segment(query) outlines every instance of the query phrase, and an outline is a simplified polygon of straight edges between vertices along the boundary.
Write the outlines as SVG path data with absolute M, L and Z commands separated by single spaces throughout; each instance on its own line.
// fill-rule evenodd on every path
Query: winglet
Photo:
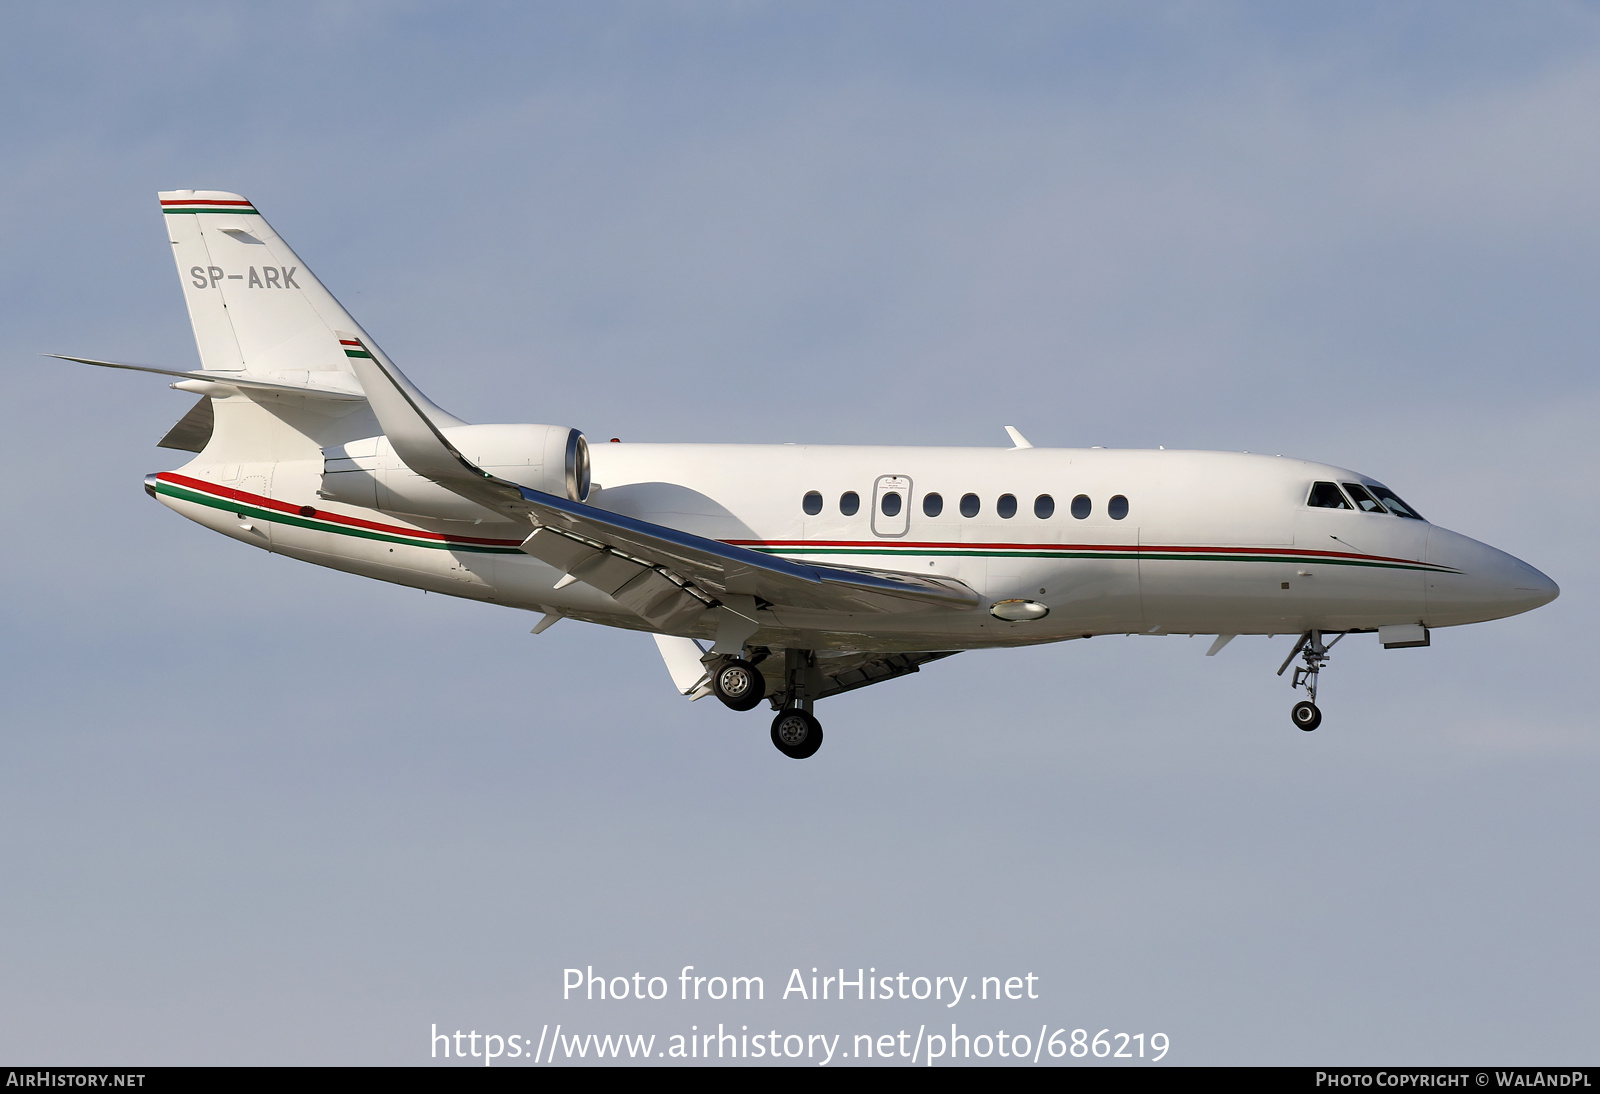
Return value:
M 1008 425 L 1003 427 L 1013 442 L 1013 450 L 1026 449 L 1030 449 L 1034 447 L 1021 433 L 1016 427 Z

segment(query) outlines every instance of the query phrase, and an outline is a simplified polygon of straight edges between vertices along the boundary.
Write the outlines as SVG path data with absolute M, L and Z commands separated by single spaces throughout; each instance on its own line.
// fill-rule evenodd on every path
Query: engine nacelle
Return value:
M 440 431 L 465 458 L 490 474 L 530 488 L 580 502 L 587 500 L 590 488 L 590 459 L 587 441 L 579 430 L 568 427 L 525 424 L 462 425 Z M 479 520 L 487 510 L 413 472 L 393 451 L 386 436 L 377 436 L 323 449 L 324 471 L 319 495 L 326 499 L 403 515 L 458 520 Z

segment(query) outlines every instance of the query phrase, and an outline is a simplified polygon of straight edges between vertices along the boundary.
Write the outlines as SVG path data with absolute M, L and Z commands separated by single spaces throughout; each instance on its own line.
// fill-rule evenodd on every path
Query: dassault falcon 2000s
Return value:
M 823 735 L 812 709 L 816 700 L 904 675 L 959 651 L 1120 634 L 1214 634 L 1213 654 L 1238 634 L 1299 636 L 1278 675 L 1299 657 L 1290 682 L 1307 693 L 1291 714 L 1302 731 L 1318 727 L 1317 676 L 1344 635 L 1375 631 L 1386 648 L 1429 645 L 1431 629 L 1511 616 L 1550 602 L 1559 590 L 1543 573 L 1505 553 L 1429 522 L 1385 485 L 1354 471 L 1302 460 L 1241 453 L 1034 448 L 1010 426 L 1011 448 L 588 443 L 580 430 L 556 424 L 467 424 L 434 405 L 394 365 L 243 196 L 182 189 L 158 195 L 204 367 L 188 372 L 71 357 L 67 360 L 167 374 L 200 399 L 159 444 L 198 453 L 186 466 L 146 477 L 147 492 L 183 516 L 252 546 L 384 581 L 541 612 L 535 633 L 563 618 L 652 632 L 679 692 L 745 711 L 770 701 L 773 745 L 794 759 L 815 754 Z

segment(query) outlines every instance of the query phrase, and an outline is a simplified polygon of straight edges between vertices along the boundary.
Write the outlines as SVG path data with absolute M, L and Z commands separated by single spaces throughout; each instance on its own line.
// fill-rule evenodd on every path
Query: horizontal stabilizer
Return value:
M 114 362 L 56 354 L 43 354 L 49 357 L 102 367 L 138 371 L 175 377 L 185 380 L 202 380 L 244 389 L 281 394 L 294 394 L 309 398 L 349 402 L 365 399 L 354 378 L 346 373 L 328 372 L 316 373 L 317 383 L 295 384 L 279 379 L 260 379 L 243 372 L 198 370 L 184 371 L 134 364 Z

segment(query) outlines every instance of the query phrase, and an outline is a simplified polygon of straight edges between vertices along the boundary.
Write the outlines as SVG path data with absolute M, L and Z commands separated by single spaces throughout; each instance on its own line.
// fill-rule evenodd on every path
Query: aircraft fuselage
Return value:
M 1109 633 L 1290 634 L 1363 630 L 1405 624 L 1444 627 L 1517 614 L 1553 599 L 1555 583 L 1512 556 L 1420 519 L 1307 504 L 1316 482 L 1372 484 L 1372 479 L 1334 466 L 1250 453 L 1089 449 L 977 449 L 849 446 L 610 443 L 594 445 L 592 506 L 786 558 L 955 579 L 981 595 L 980 610 L 929 609 L 891 616 L 764 607 L 752 644 L 836 650 L 948 650 L 1032 644 Z M 198 461 L 158 478 L 161 501 L 210 528 L 277 553 L 395 583 L 615 626 L 653 629 L 600 592 L 519 550 L 527 530 L 486 509 L 472 519 L 427 519 L 327 499 L 325 460 L 223 464 Z M 1042 617 L 1007 621 L 986 610 L 1000 601 L 1042 606 Z M 713 638 L 704 624 L 688 637 Z

